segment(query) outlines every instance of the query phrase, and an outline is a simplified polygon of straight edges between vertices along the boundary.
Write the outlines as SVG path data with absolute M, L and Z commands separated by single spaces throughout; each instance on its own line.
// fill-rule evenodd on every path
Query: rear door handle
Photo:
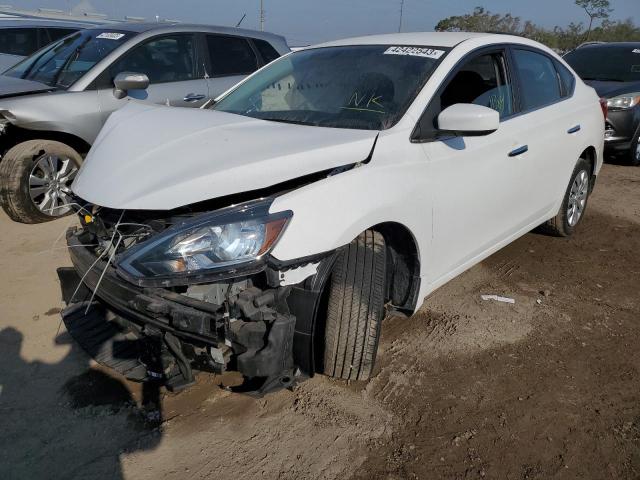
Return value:
M 577 132 L 581 130 L 581 126 L 579 125 L 577 125 L 571 128 L 567 131 L 568 134 L 572 134 Z
M 193 102 L 197 101 L 202 100 L 206 97 L 204 94 L 200 94 L 190 93 L 183 98 L 183 101 L 188 102 Z
M 528 145 L 524 145 L 524 146 L 519 147 L 509 153 L 509 157 L 513 157 L 518 156 L 527 152 L 528 150 Z

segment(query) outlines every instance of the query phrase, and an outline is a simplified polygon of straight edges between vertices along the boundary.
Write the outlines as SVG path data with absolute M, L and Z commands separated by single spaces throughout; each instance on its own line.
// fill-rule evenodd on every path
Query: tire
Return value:
M 591 188 L 591 181 L 592 169 L 590 164 L 585 158 L 580 158 L 577 163 L 574 169 L 568 186 L 566 190 L 560 210 L 557 215 L 542 225 L 542 230 L 549 234 L 560 237 L 566 237 L 572 235 L 577 227 L 584 217 Z M 578 215 L 577 220 L 571 216 L 570 205 L 574 206 L 574 214 L 577 203 L 580 199 L 584 201 Z M 577 188 L 578 195 L 573 195 Z M 586 179 L 586 185 L 583 183 Z M 572 201 L 575 197 L 576 201 Z
M 31 224 L 40 223 L 56 219 L 71 213 L 71 209 L 64 208 L 70 199 L 67 195 L 71 182 L 82 162 L 82 158 L 79 153 L 67 145 L 60 142 L 48 140 L 29 140 L 15 146 L 8 151 L 0 162 L 0 204 L 11 219 L 17 222 Z M 60 175 L 61 182 L 53 187 L 46 186 L 45 182 L 52 180 L 39 165 L 46 165 L 53 172 Z M 47 156 L 54 158 L 53 163 L 46 163 Z M 42 182 L 41 186 L 33 185 L 33 190 L 29 183 Z M 35 196 L 32 200 L 32 191 Z M 42 209 L 37 205 L 43 205 Z
M 640 135 L 632 143 L 628 158 L 631 166 L 640 166 Z
M 384 312 L 384 305 L 386 270 L 386 249 L 383 236 L 377 232 L 367 230 L 346 246 L 337 259 L 332 271 L 329 288 L 325 336 L 323 370 L 326 375 L 336 378 L 351 380 L 366 380 L 371 376 L 374 366 Z

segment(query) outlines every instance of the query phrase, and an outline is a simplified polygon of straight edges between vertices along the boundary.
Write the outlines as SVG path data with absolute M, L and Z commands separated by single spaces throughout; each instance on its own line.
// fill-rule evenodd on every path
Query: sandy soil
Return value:
M 412 318 L 391 317 L 385 321 L 376 373 L 370 383 L 346 383 L 317 376 L 292 391 L 282 391 L 257 400 L 220 389 L 226 378 L 200 374 L 196 387 L 177 395 L 163 394 L 160 425 L 140 407 L 141 388 L 99 368 L 74 346 L 59 319 L 60 297 L 54 268 L 69 264 L 64 246 L 56 240 L 70 220 L 35 226 L 16 225 L 0 215 L 0 478 L 120 478 L 139 479 L 172 478 L 361 479 L 379 478 L 632 479 L 640 476 L 640 168 L 605 165 L 583 226 L 573 239 L 558 239 L 530 233 L 437 291 Z M 480 294 L 501 294 L 516 299 L 514 305 L 481 300 Z

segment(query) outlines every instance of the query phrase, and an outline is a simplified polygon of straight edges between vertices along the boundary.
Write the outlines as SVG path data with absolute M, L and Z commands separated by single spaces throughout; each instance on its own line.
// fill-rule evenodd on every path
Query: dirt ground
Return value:
M 59 318 L 61 304 L 55 268 L 69 263 L 60 237 L 70 219 L 39 226 L 16 225 L 0 215 L 0 478 L 183 479 L 226 478 L 305 479 L 464 479 L 471 478 L 526 479 L 640 479 L 640 168 L 605 165 L 579 234 L 567 240 L 530 233 L 437 291 L 412 318 L 389 317 L 384 325 L 375 377 L 368 383 L 347 383 L 317 376 L 291 391 L 282 391 L 258 400 L 219 388 L 225 378 L 202 374 L 194 388 L 176 395 L 163 394 L 160 424 L 141 406 L 141 387 L 97 367 L 72 343 Z M 481 300 L 481 294 L 497 294 L 515 298 L 515 305 Z

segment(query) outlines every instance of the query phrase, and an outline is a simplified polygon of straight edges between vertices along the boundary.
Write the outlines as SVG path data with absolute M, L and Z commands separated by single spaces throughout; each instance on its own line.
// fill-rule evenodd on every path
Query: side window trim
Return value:
M 561 95 L 559 99 L 527 110 L 523 109 L 521 100 L 522 92 L 522 84 L 515 60 L 513 50 L 525 50 L 542 55 L 550 60 L 554 69 L 558 83 L 558 87 L 561 94 L 563 89 L 563 83 L 560 78 L 557 68 L 557 60 L 547 53 L 537 48 L 526 45 L 510 44 L 511 56 L 513 60 L 513 70 L 518 82 L 518 113 L 509 118 L 512 118 L 539 110 L 554 105 L 572 98 L 575 88 L 575 80 L 574 83 L 574 87 L 572 90 L 571 95 L 564 97 Z
M 485 55 L 498 54 L 502 54 L 505 61 L 505 66 L 507 78 L 512 82 L 512 90 L 514 111 L 511 115 L 503 117 L 500 121 L 501 123 L 511 119 L 519 115 L 519 103 L 516 103 L 518 98 L 515 91 L 515 79 L 513 69 L 513 65 L 509 48 L 510 44 L 494 44 L 496 45 L 483 46 L 471 51 L 457 62 L 440 84 L 423 111 L 415 126 L 410 136 L 411 143 L 427 143 L 435 140 L 434 138 L 424 137 L 420 134 L 421 125 L 425 116 L 429 111 L 451 81 L 464 65 L 476 58 Z

